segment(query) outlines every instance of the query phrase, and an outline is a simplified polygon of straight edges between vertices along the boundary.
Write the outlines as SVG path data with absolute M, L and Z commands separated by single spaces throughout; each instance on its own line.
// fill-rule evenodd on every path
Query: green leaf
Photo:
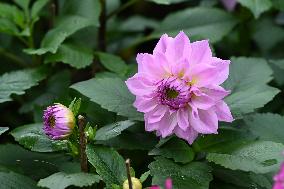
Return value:
M 235 171 L 227 169 L 215 168 L 213 171 L 214 176 L 219 179 L 227 183 L 230 183 L 240 187 L 244 187 L 249 188 L 253 186 L 258 187 L 256 188 L 263 187 L 267 189 L 271 189 L 272 188 L 272 184 L 270 180 L 266 175 L 256 174 L 251 172 Z
M 31 17 L 34 21 L 35 20 L 38 18 L 40 12 L 49 1 L 50 0 L 37 0 L 37 2 L 36 0 L 32 6 L 31 11 Z
M 230 66 L 230 73 L 228 78 L 223 85 L 227 89 L 231 89 L 231 94 L 225 99 L 234 115 L 235 119 L 241 118 L 243 115 L 254 111 L 254 110 L 263 106 L 273 98 L 279 91 L 278 89 L 266 85 L 272 78 L 272 71 L 265 60 L 260 58 L 250 58 L 240 57 L 238 58 L 232 58 L 232 62 Z M 242 69 L 246 68 L 245 73 Z
M 9 130 L 9 127 L 0 127 L 0 135 Z
M 32 152 L 25 149 L 17 145 L 11 144 L 2 145 L 0 147 L 0 165 L 3 165 L 9 169 L 15 172 L 20 173 L 33 178 L 33 179 L 38 180 L 46 177 L 56 172 L 60 171 L 73 173 L 76 172 L 80 172 L 80 163 L 70 161 L 70 157 L 64 155 L 59 153 L 42 153 Z M 36 169 L 36 174 L 34 173 Z
M 115 184 L 122 185 L 122 184 L 126 179 L 126 172 L 124 163 L 124 159 L 114 150 L 109 148 L 90 145 L 88 145 L 86 151 L 87 156 L 90 163 L 96 168 L 96 172 L 100 175 L 103 181 L 108 185 Z
M 256 173 L 266 173 L 278 170 L 281 163 L 283 159 L 281 152 L 283 151 L 284 145 L 277 143 L 269 141 L 256 141 L 252 142 L 244 143 L 241 145 L 237 145 L 226 152 L 214 153 L 209 153 L 207 156 L 207 160 L 216 164 L 222 165 L 223 167 L 228 168 L 232 170 L 236 170 L 249 171 Z
M 257 114 L 250 116 L 249 116 L 244 119 L 247 127 L 250 131 L 252 133 L 260 139 L 263 140 L 272 141 L 284 144 L 284 126 L 283 128 L 284 122 L 284 117 L 277 114 L 265 113 L 267 114 Z
M 14 0 L 15 3 L 24 10 L 25 14 L 28 14 L 29 8 L 30 0 Z
M 139 179 L 140 182 L 142 183 L 146 181 L 146 180 L 150 175 L 150 171 L 146 171 L 148 172 L 143 173 Z
M 270 65 L 274 73 L 274 78 L 276 82 L 280 85 L 283 85 L 284 83 L 284 59 L 281 59 L 277 60 L 269 60 L 270 64 L 271 63 Z
M 25 90 L 30 88 L 38 84 L 38 82 L 45 78 L 46 77 L 46 73 L 44 73 L 44 70 L 38 69 L 25 69 L 27 70 L 12 71 L 14 72 L 5 73 L 4 75 L 0 76 L 0 103 L 13 100 L 9 97 L 13 94 L 21 95 L 25 93 Z
M 23 11 L 20 10 L 15 6 L 8 4 L 4 3 L 0 3 L 0 18 L 5 18 L 9 20 L 19 26 L 23 28 L 25 24 L 24 23 L 24 15 Z
M 78 115 L 80 109 L 81 103 L 81 98 L 77 99 L 76 96 L 70 104 L 68 108 L 73 112 L 74 116 Z
M 107 140 L 117 136 L 121 134 L 122 131 L 134 125 L 135 123 L 135 122 L 128 120 L 124 121 L 122 121 L 114 123 L 104 126 L 96 131 L 95 141 L 96 140 Z
M 105 68 L 108 69 L 108 70 L 123 76 L 124 75 L 125 75 L 128 70 L 128 67 L 123 60 L 119 57 L 114 55 L 101 52 L 98 52 L 96 53 L 100 60 L 100 61 Z
M 84 28 L 91 26 L 96 26 L 90 20 L 81 16 L 67 16 L 63 18 L 59 22 L 54 29 L 52 29 L 46 34 L 41 43 L 41 47 L 38 49 L 24 49 L 24 52 L 31 54 L 41 55 L 47 53 L 47 52 L 56 53 L 59 47 L 63 42 L 64 40 L 76 32 Z
M 178 189 L 187 189 L 191 188 L 198 189 L 208 189 L 210 181 L 213 179 L 211 173 L 211 169 L 207 164 L 199 162 L 194 162 L 184 165 L 180 165 L 176 164 L 169 160 L 161 157 L 157 158 L 156 157 L 156 161 L 152 162 L 149 166 L 151 174 L 153 177 L 152 184 L 154 185 L 158 185 L 163 186 L 165 181 L 167 178 L 171 178 L 173 181 L 173 188 Z
M 172 138 L 160 147 L 154 149 L 147 154 L 152 155 L 160 155 L 167 158 L 171 158 L 176 162 L 187 163 L 191 162 L 194 158 L 194 151 L 189 147 L 187 143 L 180 139 L 176 138 Z
M 119 78 L 100 78 L 98 79 L 92 79 L 74 84 L 71 87 L 89 98 L 91 101 L 95 102 L 100 105 L 104 108 L 110 111 L 115 112 L 119 115 L 125 116 L 132 120 L 140 120 L 140 121 L 144 120 L 142 114 L 136 111 L 132 104 L 134 103 L 135 98 L 128 90 L 124 81 Z
M 19 127 L 18 127 L 11 132 L 11 134 L 15 139 L 18 142 L 26 148 L 27 148 L 33 151 L 42 152 L 52 152 L 66 149 L 67 148 L 66 143 L 66 141 L 57 141 L 51 140 L 43 133 L 43 129 L 42 123 L 37 123 L 33 124 L 30 124 Z
M 190 8 L 168 15 L 162 22 L 160 26 L 156 29 L 152 35 L 155 37 L 160 37 L 160 35 L 166 33 L 170 35 L 176 35 L 179 31 L 183 30 L 187 34 L 189 35 L 191 39 L 197 40 L 200 39 L 209 38 L 212 43 L 216 42 L 220 40 L 232 30 L 232 29 L 237 23 L 236 19 L 229 14 L 224 11 L 219 9 L 213 8 L 197 7 L 199 8 Z
M 10 189 L 32 189 L 39 188 L 36 186 L 36 182 L 28 177 L 25 176 L 17 173 L 11 172 L 0 172 L 0 182 L 1 188 Z
M 282 11 L 284 11 L 284 1 L 282 0 L 272 0 L 273 6 L 277 9 L 278 9 Z
M 49 63 L 60 62 L 67 64 L 78 69 L 84 68 L 89 65 L 92 64 L 93 60 L 93 55 L 92 50 L 84 47 L 72 44 L 61 44 L 56 53 L 54 54 L 51 53 L 47 54 L 46 58 L 45 59 L 45 63 Z
M 97 0 L 86 0 L 82 1 L 72 0 L 67 0 L 69 1 L 64 1 L 64 3 L 60 12 L 63 15 L 77 15 L 86 18 L 95 25 L 98 26 L 99 24 L 99 18 L 101 10 L 101 6 L 99 1 Z
M 100 177 L 97 175 L 92 174 L 88 173 L 77 173 L 69 174 L 62 172 L 58 172 L 46 178 L 42 179 L 38 182 L 38 186 L 43 187 L 45 187 L 51 189 L 64 189 L 70 186 L 84 187 L 94 185 L 92 184 L 97 183 L 100 181 Z
M 257 18 L 264 12 L 270 9 L 272 6 L 271 0 L 238 0 L 239 3 L 243 6 L 248 8 L 253 14 L 255 18 Z
M 119 24 L 119 28 L 116 28 L 122 31 L 129 32 L 129 31 L 138 32 L 142 32 L 147 28 L 157 28 L 159 24 L 158 23 L 156 20 L 140 16 L 132 16 L 127 19 L 123 20 L 124 21 Z M 137 24 L 138 23 L 140 24 Z
M 151 1 L 158 4 L 167 5 L 178 3 L 185 2 L 189 0 L 149 0 L 147 1 Z
M 127 133 L 125 132 L 114 138 L 108 139 L 110 140 L 100 141 L 96 141 L 96 143 L 105 145 L 110 146 L 118 150 L 119 149 L 138 150 L 149 150 L 153 149 L 158 142 L 157 137 L 154 135 L 147 133 Z
M 0 18 L 0 32 L 12 35 L 19 35 L 19 31 L 16 25 L 11 21 L 5 18 Z

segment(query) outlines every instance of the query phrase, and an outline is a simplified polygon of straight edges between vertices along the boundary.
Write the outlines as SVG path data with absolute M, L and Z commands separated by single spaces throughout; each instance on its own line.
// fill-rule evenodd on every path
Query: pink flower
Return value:
M 198 133 L 207 134 L 217 133 L 218 125 L 218 121 L 232 122 L 233 120 L 231 113 L 228 106 L 222 99 L 230 93 L 220 86 L 227 78 L 229 73 L 230 60 L 223 60 L 212 56 L 211 50 L 209 46 L 208 40 L 199 41 L 191 43 L 184 32 L 180 32 L 175 38 L 169 37 L 166 33 L 161 37 L 152 54 L 137 54 L 138 71 L 135 75 L 127 80 L 126 83 L 129 89 L 136 97 L 134 104 L 138 111 L 144 112 L 145 125 L 146 131 L 156 131 L 157 136 L 166 137 L 173 134 L 186 140 L 191 144 L 197 138 Z
M 280 170 L 278 174 L 274 176 L 274 182 L 275 180 L 274 184 L 273 189 L 284 189 L 284 163 L 282 163 Z
M 173 179 L 169 178 L 167 180 L 166 178 L 165 185 L 165 189 L 172 189 L 172 180 Z M 151 186 L 150 189 L 162 189 L 158 186 Z
M 237 0 L 221 0 L 222 3 L 228 11 L 233 11 L 234 10 L 237 3 Z

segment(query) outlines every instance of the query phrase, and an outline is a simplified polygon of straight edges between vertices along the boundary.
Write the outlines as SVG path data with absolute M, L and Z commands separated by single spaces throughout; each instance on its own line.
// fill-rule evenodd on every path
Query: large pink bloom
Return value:
M 138 111 L 144 112 L 145 126 L 147 131 L 156 131 L 158 136 L 166 137 L 173 134 L 188 141 L 191 145 L 199 133 L 206 134 L 217 133 L 218 125 L 218 121 L 232 122 L 233 120 L 231 113 L 228 106 L 222 99 L 230 93 L 220 86 L 227 78 L 229 71 L 229 60 L 223 60 L 212 56 L 212 53 L 207 40 L 199 41 L 191 43 L 184 32 L 180 32 L 175 38 L 169 37 L 166 33 L 161 37 L 152 54 L 137 54 L 138 69 L 138 73 L 126 81 L 128 88 L 136 97 L 134 104 Z
M 284 189 L 284 164 L 283 162 L 280 168 L 280 170 L 278 174 L 274 176 L 274 182 L 275 180 L 274 184 L 273 189 Z

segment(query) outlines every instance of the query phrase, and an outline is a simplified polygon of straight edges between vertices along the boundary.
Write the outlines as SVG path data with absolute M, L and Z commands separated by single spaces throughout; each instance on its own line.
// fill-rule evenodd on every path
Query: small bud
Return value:
M 135 178 L 136 177 L 131 177 L 132 185 L 133 189 L 142 189 L 142 185 L 139 179 Z M 125 180 L 123 184 L 123 189 L 129 189 L 129 185 L 128 180 Z
M 75 119 L 74 115 L 70 109 L 61 104 L 58 103 L 48 107 L 47 108 L 44 112 L 43 119 L 44 123 L 44 127 L 43 128 L 44 132 L 50 139 L 57 140 L 64 139 L 69 136 L 72 132 L 72 131 L 75 126 Z

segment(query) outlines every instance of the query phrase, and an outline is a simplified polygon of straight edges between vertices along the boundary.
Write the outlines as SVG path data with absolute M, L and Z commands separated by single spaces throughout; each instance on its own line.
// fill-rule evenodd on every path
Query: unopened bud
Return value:
M 132 185 L 133 189 L 142 189 L 142 185 L 139 179 L 135 178 L 136 177 L 131 177 Z M 129 186 L 128 179 L 124 181 L 123 185 L 123 189 L 129 189 Z

